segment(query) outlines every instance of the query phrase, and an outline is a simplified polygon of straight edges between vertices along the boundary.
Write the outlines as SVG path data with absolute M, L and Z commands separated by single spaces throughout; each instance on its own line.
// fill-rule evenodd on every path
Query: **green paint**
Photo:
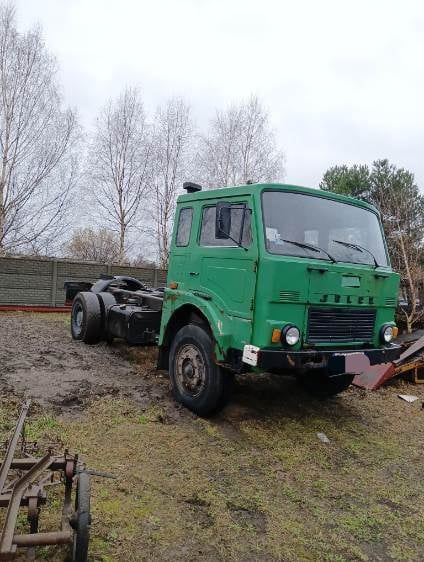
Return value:
M 168 273 L 168 287 L 171 282 L 178 283 L 178 289 L 167 288 L 162 317 L 160 341 L 162 345 L 167 324 L 173 314 L 183 305 L 190 305 L 198 309 L 208 320 L 216 342 L 216 357 L 224 360 L 228 348 L 242 350 L 245 344 L 278 349 L 282 344 L 270 342 L 273 328 L 281 328 L 288 323 L 294 323 L 301 331 L 301 340 L 293 349 L 300 350 L 314 347 L 305 341 L 308 327 L 308 310 L 310 306 L 359 309 L 372 308 L 377 312 L 372 341 L 338 344 L 345 348 L 380 347 L 379 332 L 382 323 L 393 322 L 400 277 L 387 265 L 377 267 L 372 263 L 354 263 L 340 259 L 334 263 L 318 252 L 303 250 L 291 245 L 291 252 L 300 255 L 282 255 L 270 252 L 267 247 L 261 195 L 266 191 L 300 194 L 315 207 L 322 209 L 322 201 L 342 203 L 337 208 L 354 207 L 373 214 L 377 225 L 377 237 L 382 236 L 380 217 L 376 209 L 367 203 L 353 198 L 320 190 L 281 184 L 256 184 L 198 192 L 179 196 Z M 247 249 L 239 247 L 205 246 L 199 243 L 203 209 L 221 201 L 234 204 L 246 204 L 251 211 L 251 242 Z M 176 232 L 181 208 L 193 208 L 191 229 L 187 246 L 176 246 Z M 351 248 L 345 255 L 354 260 L 363 261 L 368 254 Z M 330 341 L 314 345 L 321 349 L 336 345 Z M 387 251 L 382 241 L 384 260 L 388 265 Z M 337 246 L 337 252 L 348 251 L 344 246 Z M 308 236 L 314 237 L 312 228 Z M 331 217 L 327 221 L 331 229 Z

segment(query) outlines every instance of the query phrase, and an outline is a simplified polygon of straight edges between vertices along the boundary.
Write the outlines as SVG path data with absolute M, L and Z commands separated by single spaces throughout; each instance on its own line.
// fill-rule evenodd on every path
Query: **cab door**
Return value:
M 198 244 L 196 266 L 199 270 L 191 272 L 190 282 L 193 289 L 196 285 L 201 292 L 212 300 L 217 307 L 228 315 L 251 320 L 253 316 L 256 279 L 257 249 L 256 239 L 252 217 L 252 202 L 249 196 L 239 198 L 231 198 L 224 200 L 232 205 L 231 236 L 234 240 L 217 238 L 215 230 L 216 210 L 216 201 L 206 201 L 201 210 L 200 225 L 197 242 Z M 240 234 L 242 247 L 235 242 L 239 240 Z

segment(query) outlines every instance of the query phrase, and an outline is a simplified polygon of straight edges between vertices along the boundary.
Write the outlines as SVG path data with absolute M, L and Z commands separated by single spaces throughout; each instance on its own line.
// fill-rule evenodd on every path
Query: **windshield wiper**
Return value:
M 316 252 L 322 252 L 326 255 L 327 255 L 331 262 L 336 263 L 337 260 L 330 254 L 325 250 L 317 246 L 315 246 L 300 242 L 286 239 L 281 239 L 282 242 L 289 243 L 299 247 L 309 249 Z
M 376 268 L 379 267 L 379 263 L 377 262 L 376 258 L 372 252 L 368 249 L 359 245 L 360 244 L 351 243 L 339 240 L 333 240 L 331 241 L 357 250 L 361 252 L 365 252 L 369 254 L 372 258 L 374 262 Z

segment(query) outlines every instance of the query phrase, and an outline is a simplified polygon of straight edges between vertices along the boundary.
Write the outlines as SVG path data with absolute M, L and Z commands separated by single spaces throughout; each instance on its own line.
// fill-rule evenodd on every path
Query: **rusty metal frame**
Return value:
M 357 386 L 371 390 L 377 389 L 386 382 L 402 374 L 410 377 L 413 382 L 424 384 L 424 336 L 412 342 L 403 352 L 398 359 L 390 363 L 385 363 L 373 366 L 361 374 L 355 376 L 353 383 Z
M 18 547 L 27 548 L 27 559 L 35 561 L 35 547 L 43 545 L 64 544 L 72 544 L 74 537 L 74 530 L 71 523 L 74 517 L 74 512 L 72 504 L 72 493 L 75 475 L 83 469 L 78 460 L 78 455 L 70 456 L 66 450 L 64 456 L 53 456 L 51 450 L 41 458 L 14 458 L 21 435 L 24 444 L 24 424 L 30 405 L 30 401 L 26 401 L 23 405 L 17 423 L 7 446 L 5 457 L 0 467 L 0 507 L 7 508 L 3 529 L 0 538 L 0 560 L 11 560 L 15 558 Z M 65 493 L 61 519 L 60 531 L 48 532 L 38 532 L 38 522 L 40 507 L 46 500 L 46 486 L 55 484 L 53 477 L 54 471 L 62 471 L 65 488 Z M 29 534 L 15 534 L 16 522 L 21 506 L 28 506 Z M 14 480 L 10 481 L 9 470 L 18 470 L 18 475 Z
M 23 431 L 25 420 L 29 410 L 31 402 L 32 401 L 28 400 L 23 404 L 15 429 L 11 438 L 9 441 L 4 460 L 1 466 L 0 471 L 0 494 L 3 489 L 5 484 L 8 473 L 10 469 L 17 446 L 20 437 Z
M 43 457 L 17 481 L 14 487 L 10 498 L 5 520 L 3 532 L 0 541 L 0 560 L 7 560 L 9 555 L 14 555 L 17 547 L 14 543 L 14 532 L 19 511 L 21 505 L 21 501 L 25 492 L 30 486 L 34 484 L 38 477 L 51 466 L 52 458 L 50 452 Z
M 424 384 L 424 354 L 422 358 L 419 357 L 416 359 L 403 365 L 397 366 L 395 370 L 395 375 L 405 374 L 409 375 L 412 381 L 417 384 Z

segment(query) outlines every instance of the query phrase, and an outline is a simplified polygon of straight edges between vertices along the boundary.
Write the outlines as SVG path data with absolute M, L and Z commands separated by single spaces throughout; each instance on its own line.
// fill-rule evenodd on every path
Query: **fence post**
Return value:
M 113 274 L 112 273 L 112 266 L 109 262 L 107 265 L 106 263 L 106 273 L 109 275 Z
M 155 289 L 158 285 L 158 270 L 155 266 L 153 276 L 153 286 Z
M 57 282 L 57 277 L 58 263 L 55 259 L 52 264 L 52 280 L 51 301 L 51 306 L 54 307 L 56 306 L 56 302 Z

